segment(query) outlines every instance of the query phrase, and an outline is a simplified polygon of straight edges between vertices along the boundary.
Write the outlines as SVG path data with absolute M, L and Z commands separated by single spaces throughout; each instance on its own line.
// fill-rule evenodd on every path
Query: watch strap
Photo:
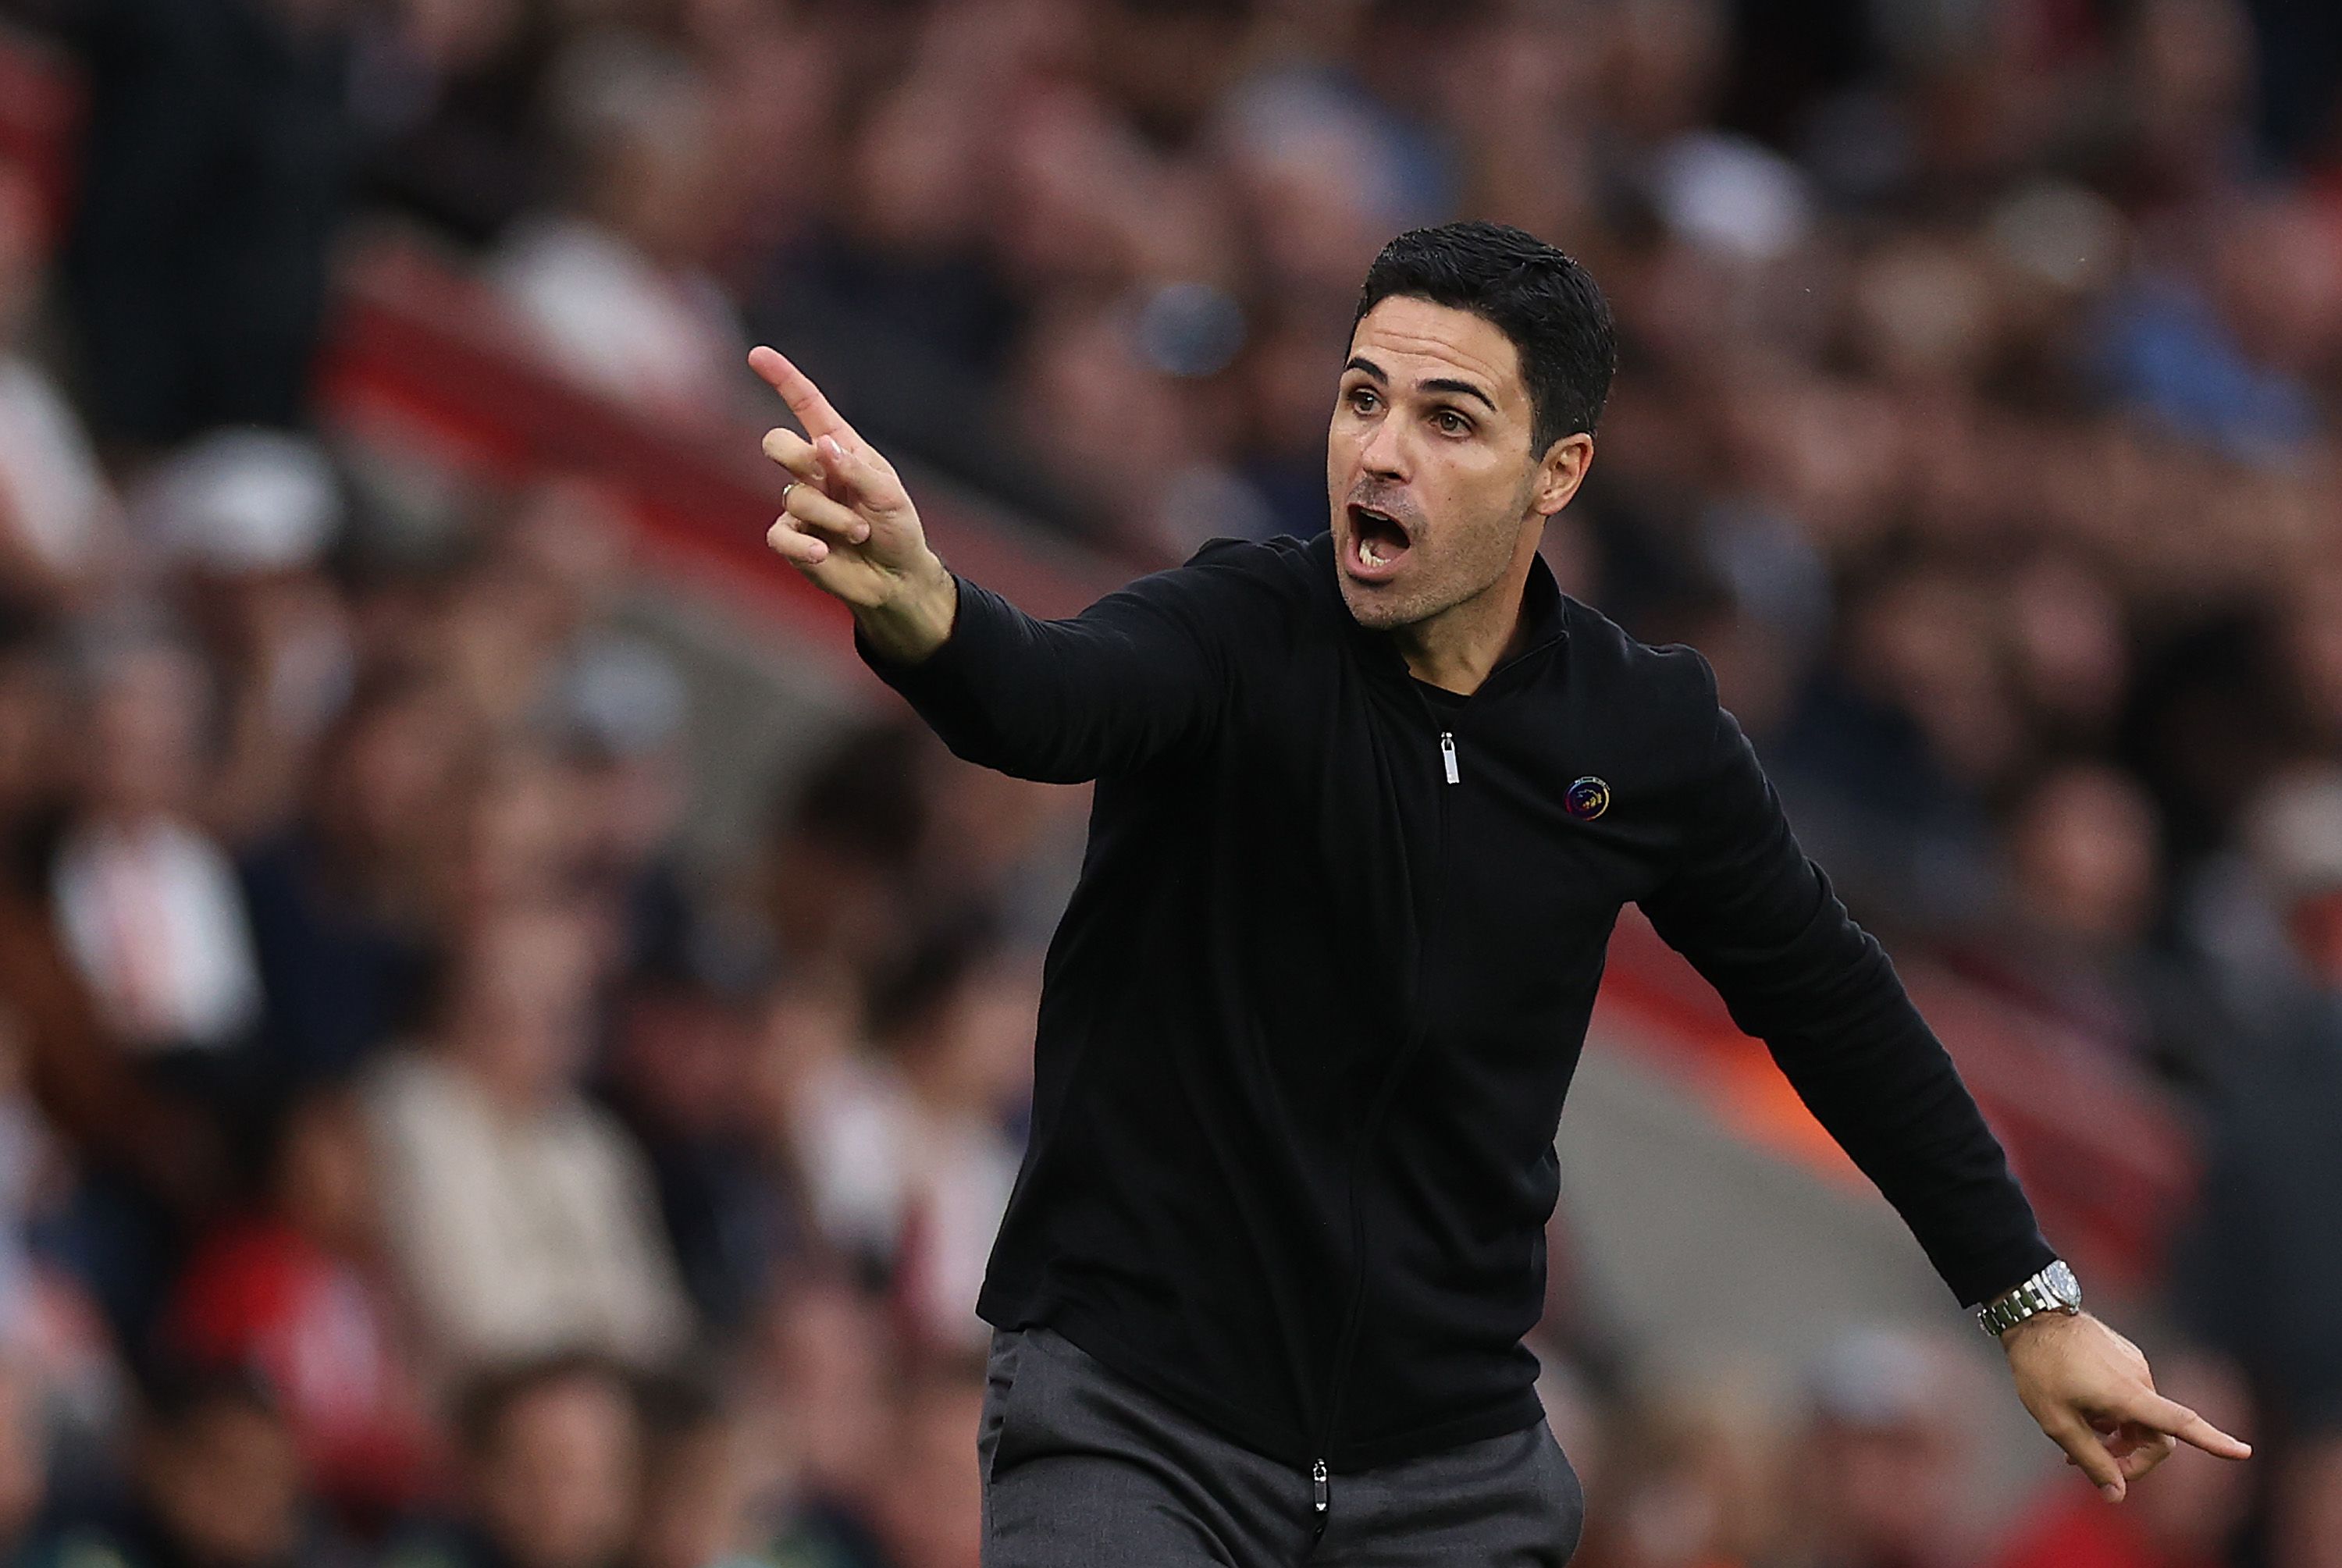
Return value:
M 2071 1271 L 2061 1263 L 2050 1266 L 1976 1309 L 1977 1319 L 1983 1331 L 1996 1338 L 2017 1324 L 2043 1313 L 2077 1313 L 2080 1310 L 2078 1286 L 2073 1283 Z M 2063 1283 L 2068 1283 L 2068 1293 L 2062 1294 L 2053 1286 L 2053 1272 L 2063 1275 Z

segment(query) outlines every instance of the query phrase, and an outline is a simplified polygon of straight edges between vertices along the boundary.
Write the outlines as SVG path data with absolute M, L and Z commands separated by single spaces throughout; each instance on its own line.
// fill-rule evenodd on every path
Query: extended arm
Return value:
M 1748 744 L 1729 714 L 1718 710 L 1710 761 L 1696 785 L 1699 831 L 1670 880 L 1643 904 L 1656 928 L 1719 991 L 1741 1029 L 1762 1039 L 1808 1108 L 1903 1216 L 1940 1275 L 1966 1304 L 1987 1300 L 2043 1267 L 2055 1256 L 2039 1234 L 2032 1210 L 1947 1053 L 1912 1005 L 1880 944 L 1853 921 L 1820 871 L 1802 853 Z
M 1211 601 L 1217 586 L 1206 555 L 1184 571 L 1157 574 L 1108 596 L 1071 620 L 1042 622 L 949 571 L 927 544 L 915 507 L 890 463 L 859 438 L 803 374 L 771 348 L 757 348 L 749 363 L 786 401 L 806 434 L 776 428 L 765 436 L 765 453 L 791 474 L 782 514 L 767 534 L 772 548 L 855 612 L 858 651 L 962 758 L 1021 776 L 1067 784 L 1141 766 L 1203 730 L 1226 689 Z
M 2044 1266 L 2052 1257 L 2002 1152 L 1942 1046 L 1914 1009 L 1879 944 L 1857 926 L 1795 842 L 1777 798 L 1735 721 L 1720 710 L 1710 763 L 1697 782 L 1700 832 L 1669 882 L 1644 904 L 1656 928 L 1716 985 L 1741 1028 L 1762 1038 L 1810 1110 L 1902 1214 L 1942 1277 L 1968 1305 L 1996 1296 Z M 2170 1453 L 2176 1438 L 2227 1459 L 2247 1458 L 2250 1448 L 2157 1392 L 2144 1355 L 2097 1318 L 2046 1313 L 2019 1323 L 2001 1335 L 2020 1399 L 2041 1426 L 2111 1502 Z

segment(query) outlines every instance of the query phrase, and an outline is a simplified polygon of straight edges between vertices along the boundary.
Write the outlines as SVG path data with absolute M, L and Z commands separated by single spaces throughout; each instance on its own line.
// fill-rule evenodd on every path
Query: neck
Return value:
M 1480 593 L 1421 621 L 1394 628 L 1391 636 L 1415 678 L 1465 696 L 1476 692 L 1497 665 L 1518 650 L 1529 629 L 1523 613 L 1526 585 L 1536 549 L 1538 534 L 1531 531 L 1501 577 Z

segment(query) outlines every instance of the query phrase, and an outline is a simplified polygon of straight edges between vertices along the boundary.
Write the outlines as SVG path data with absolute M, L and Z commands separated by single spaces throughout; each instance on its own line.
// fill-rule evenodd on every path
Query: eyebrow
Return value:
M 1434 378 L 1418 383 L 1416 390 L 1426 392 L 1442 392 L 1477 398 L 1493 412 L 1499 412 L 1492 397 L 1481 388 L 1469 382 L 1454 378 Z M 1357 370 L 1386 386 L 1389 383 L 1388 375 L 1371 361 L 1361 355 L 1353 355 L 1345 365 L 1345 370 Z
M 1418 383 L 1418 390 L 1446 392 L 1477 398 L 1493 412 L 1496 412 L 1496 406 L 1491 397 L 1478 386 L 1464 380 L 1450 378 L 1436 378 Z

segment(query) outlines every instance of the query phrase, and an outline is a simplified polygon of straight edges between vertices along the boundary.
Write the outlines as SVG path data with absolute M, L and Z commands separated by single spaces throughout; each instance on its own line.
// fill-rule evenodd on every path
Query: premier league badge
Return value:
M 1564 804 L 1568 815 L 1582 821 L 1590 821 L 1602 815 L 1610 804 L 1611 794 L 1608 784 L 1602 779 L 1589 775 L 1578 779 L 1569 785 L 1565 795 Z

